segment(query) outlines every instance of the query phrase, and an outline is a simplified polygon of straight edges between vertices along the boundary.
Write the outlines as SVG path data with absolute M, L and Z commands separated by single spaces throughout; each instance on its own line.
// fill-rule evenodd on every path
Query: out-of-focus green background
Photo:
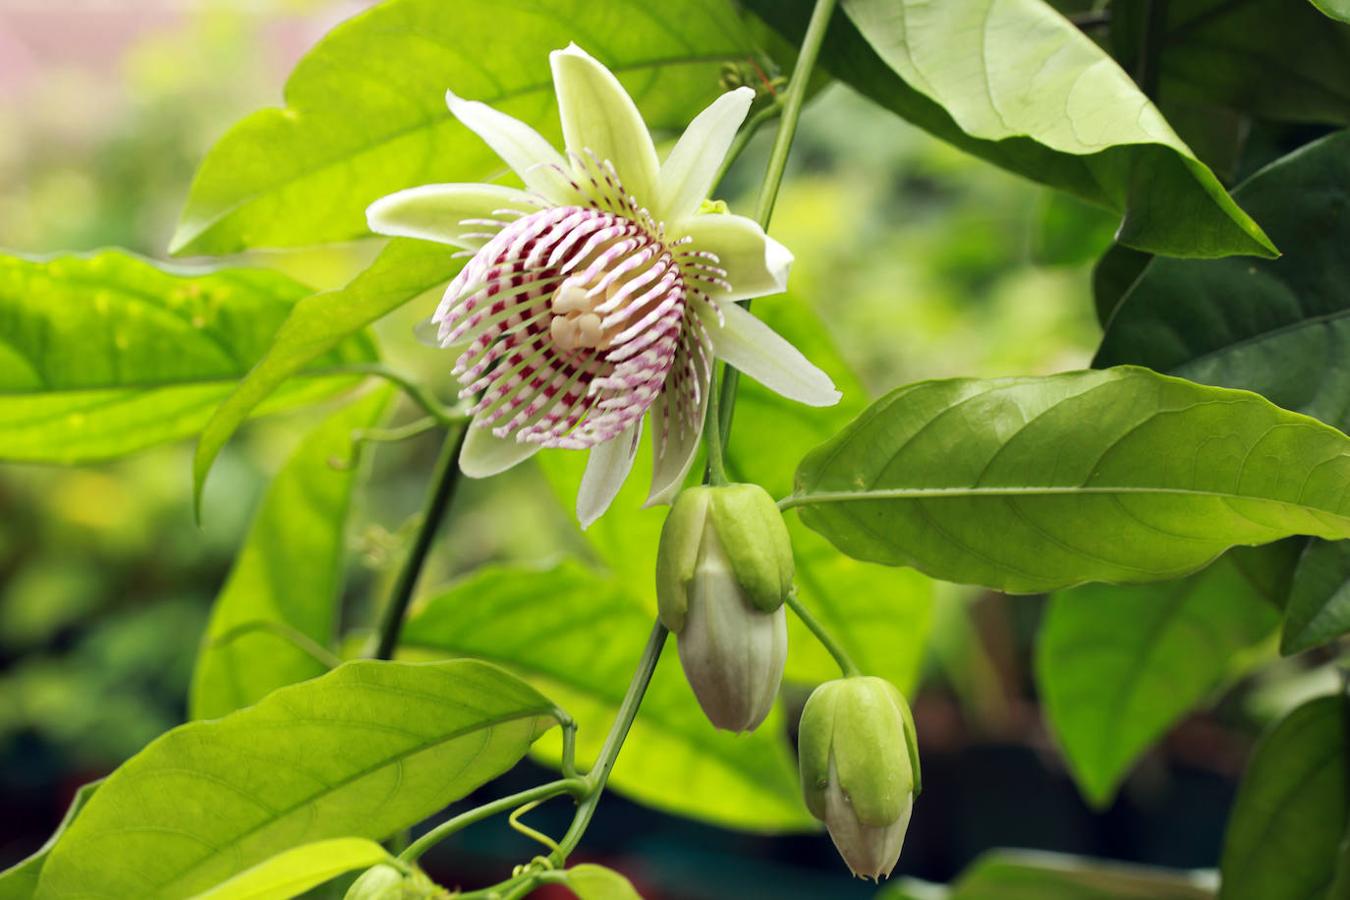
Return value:
M 267 478 L 303 430 L 292 416 L 255 425 L 228 449 L 210 483 L 205 526 L 192 524 L 188 445 L 159 448 L 113 464 L 74 469 L 9 466 L 0 473 L 0 868 L 33 849 L 56 822 L 74 787 L 104 773 L 182 718 L 192 659 L 212 600 Z M 871 391 L 926 377 L 1042 373 L 1084 366 L 1097 336 L 1089 289 L 1089 262 L 1111 241 L 1111 220 L 958 153 L 834 86 L 807 110 L 773 229 L 797 254 L 793 294 L 814 306 Z M 119 245 L 161 259 L 196 162 L 233 121 L 258 106 L 276 104 L 287 69 L 329 26 L 362 7 L 362 3 L 0 0 L 0 249 L 34 255 Z M 1186 867 L 1214 865 L 1232 787 L 1250 739 L 1243 715 L 1229 708 L 1187 720 L 1150 756 L 1109 811 L 1094 814 L 1078 799 L 1040 719 L 1028 661 L 1041 601 L 952 591 L 941 602 L 917 708 L 928 788 L 916 814 L 899 871 L 945 882 L 982 849 L 998 845 L 1039 847 Z M 583 851 L 633 873 L 651 897 L 868 895 L 849 879 L 823 836 L 755 839 L 664 818 L 608 798 Z M 543 558 L 576 541 L 567 515 L 535 472 L 527 470 L 488 484 L 469 483 L 452 526 L 439 540 L 428 584 L 490 560 Z M 380 449 L 359 512 L 348 593 L 356 616 L 387 581 L 425 484 L 436 441 L 428 439 Z M 503 828 L 484 827 L 429 860 L 467 883 L 489 878 L 526 849 Z M 374 244 L 253 257 L 321 288 L 342 284 L 375 250 Z M 447 358 L 413 339 L 420 306 L 380 324 L 385 352 L 451 397 Z M 768 144 L 761 134 L 721 191 L 735 209 L 754 190 Z

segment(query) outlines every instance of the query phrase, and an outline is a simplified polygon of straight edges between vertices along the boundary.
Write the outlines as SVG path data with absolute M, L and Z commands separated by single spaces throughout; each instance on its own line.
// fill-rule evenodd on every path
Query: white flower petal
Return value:
M 642 423 L 640 419 L 614 438 L 592 448 L 577 496 L 577 513 L 582 529 L 587 528 L 607 510 L 622 486 L 632 468 L 640 438 Z
M 792 345 L 744 308 L 732 303 L 721 305 L 726 324 L 720 328 L 715 321 L 708 324 L 716 355 L 731 365 L 783 396 L 811 406 L 832 406 L 842 398 L 828 375 L 814 365 Z
M 670 432 L 664 439 L 658 438 L 653 431 L 654 462 L 651 489 L 645 507 L 671 503 L 681 490 L 698 453 L 704 418 L 704 408 L 700 408 L 697 427 L 691 427 L 684 423 L 674 423 Z
M 566 174 L 570 168 L 555 148 L 531 127 L 480 102 L 465 100 L 447 90 L 447 103 L 451 112 L 467 127 L 478 135 L 522 180 L 528 189 L 559 205 L 574 202 L 575 193 Z
M 727 271 L 726 279 L 731 285 L 730 291 L 710 287 L 710 294 L 718 300 L 740 300 L 780 293 L 786 289 L 788 273 L 794 257 L 786 247 L 767 235 L 757 223 L 746 217 L 721 212 L 692 216 L 680 224 L 679 233 L 693 237 L 693 249 L 709 251 L 718 256 L 718 265 Z
M 459 455 L 459 465 L 462 472 L 472 478 L 486 478 L 511 468 L 538 452 L 540 445 L 519 442 L 511 438 L 498 438 L 492 434 L 490 428 L 471 426 Z
M 660 221 L 677 222 L 693 215 L 713 187 L 713 181 L 754 99 L 755 91 L 748 87 L 741 87 L 722 95 L 692 121 L 662 164 L 660 172 L 660 199 L 652 214 Z
M 400 191 L 377 200 L 367 208 L 367 219 L 370 229 L 379 234 L 434 241 L 468 249 L 476 249 L 484 242 L 482 238 L 473 238 L 466 235 L 495 231 L 489 226 L 460 224 L 463 220 L 492 219 L 495 210 L 514 209 L 529 213 L 538 209 L 538 204 L 530 194 L 506 186 L 483 184 L 429 184 Z
M 569 151 L 585 156 L 588 150 L 602 161 L 607 160 L 612 163 L 625 189 L 636 198 L 640 206 L 650 208 L 656 203 L 659 180 L 659 161 L 647 127 L 628 93 L 609 69 L 572 43 L 566 49 L 552 52 L 550 58 L 565 143 Z

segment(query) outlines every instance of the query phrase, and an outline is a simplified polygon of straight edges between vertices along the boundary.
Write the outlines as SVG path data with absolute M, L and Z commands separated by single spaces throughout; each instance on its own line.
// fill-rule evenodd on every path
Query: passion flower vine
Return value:
M 644 419 L 649 419 L 654 457 L 649 504 L 668 502 L 678 493 L 695 458 L 704 423 L 714 360 L 719 358 L 786 397 L 814 406 L 830 406 L 840 398 L 829 377 L 736 301 L 783 292 L 793 255 L 752 220 L 705 201 L 718 171 L 755 95 L 744 86 L 724 94 L 698 115 L 662 162 L 633 100 L 610 71 L 574 44 L 550 55 L 566 153 L 560 153 L 531 127 L 483 104 L 448 94 L 450 112 L 485 141 L 522 180 L 525 190 L 482 184 L 433 184 L 404 190 L 376 201 L 368 210 L 369 226 L 378 233 L 437 241 L 458 247 L 471 258 L 448 287 L 434 317 L 441 346 L 460 350 L 453 371 L 473 406 L 470 430 L 460 455 L 460 468 L 470 477 L 486 477 L 508 469 L 544 447 L 590 450 L 577 502 L 578 519 L 587 526 L 607 509 L 632 468 Z

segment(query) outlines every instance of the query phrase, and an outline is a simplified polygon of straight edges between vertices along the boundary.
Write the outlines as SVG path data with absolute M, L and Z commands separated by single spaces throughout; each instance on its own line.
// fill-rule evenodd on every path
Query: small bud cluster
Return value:
M 762 488 L 749 484 L 695 487 L 682 493 L 673 506 L 662 531 L 657 570 L 658 603 L 662 622 L 676 635 L 684 672 L 704 712 L 716 727 L 738 732 L 753 730 L 764 721 L 776 698 L 786 659 L 786 626 L 784 604 L 791 591 L 794 567 L 789 535 L 777 506 Z M 890 874 L 898 859 L 921 780 L 913 718 L 904 696 L 885 679 L 855 675 L 821 684 L 810 696 L 801 715 L 799 738 L 800 776 L 806 804 L 813 815 L 824 822 L 840 854 L 855 875 L 876 880 Z

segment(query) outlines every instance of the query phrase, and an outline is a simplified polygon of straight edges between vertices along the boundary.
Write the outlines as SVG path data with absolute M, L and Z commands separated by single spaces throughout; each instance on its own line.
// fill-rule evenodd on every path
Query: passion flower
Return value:
M 578 517 L 586 526 L 607 509 L 631 469 L 644 418 L 649 419 L 655 458 L 649 503 L 668 503 L 678 492 L 698 450 L 713 362 L 718 357 L 785 396 L 812 405 L 831 405 L 840 398 L 829 377 L 735 301 L 783 292 L 792 255 L 753 221 L 704 201 L 755 95 L 748 87 L 729 91 L 698 115 L 662 162 L 633 100 L 609 70 L 574 45 L 550 55 L 566 152 L 564 156 L 526 124 L 479 103 L 447 95 L 451 113 L 486 142 L 523 181 L 524 191 L 498 185 L 438 184 L 406 189 L 375 202 L 367 212 L 375 232 L 443 242 L 460 248 L 471 257 L 447 289 L 434 317 L 441 346 L 461 349 L 453 368 L 464 398 L 473 400 L 471 429 L 460 457 L 461 470 L 470 477 L 486 477 L 516 465 L 543 447 L 591 450 L 577 503 Z

